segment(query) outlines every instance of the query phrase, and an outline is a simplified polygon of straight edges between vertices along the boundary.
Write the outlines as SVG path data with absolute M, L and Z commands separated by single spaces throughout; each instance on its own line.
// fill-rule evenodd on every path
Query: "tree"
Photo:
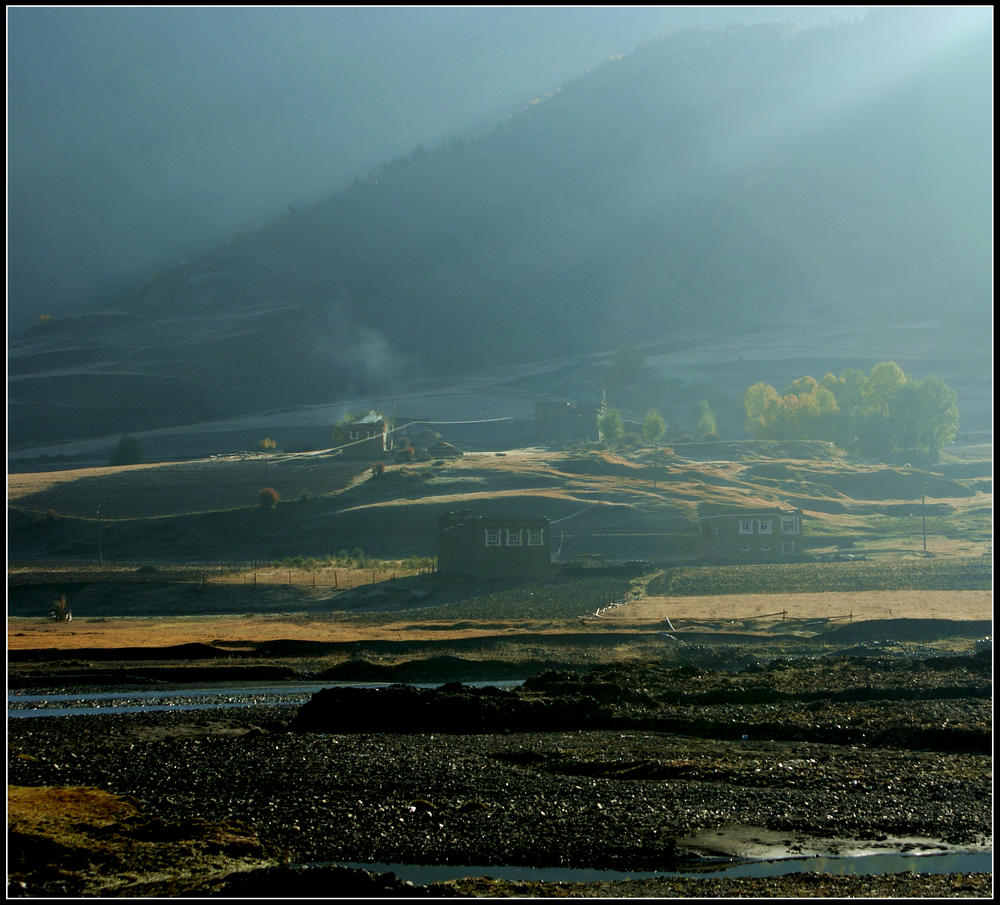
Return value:
M 954 390 L 938 377 L 931 375 L 922 381 L 910 380 L 900 390 L 896 397 L 896 439 L 901 452 L 912 454 L 912 458 L 936 461 L 942 449 L 954 440 L 959 425 L 959 414 Z
M 662 437 L 666 431 L 666 423 L 662 415 L 653 408 L 646 415 L 642 430 L 644 438 L 648 444 L 655 445 Z
M 862 389 L 862 415 L 877 415 L 887 419 L 891 416 L 893 403 L 897 394 L 906 381 L 906 376 L 900 367 L 894 361 L 877 363 L 872 369 Z
M 781 396 L 768 384 L 756 383 L 745 392 L 746 430 L 755 440 L 818 439 L 833 441 L 843 448 L 887 461 L 899 456 L 936 461 L 942 448 L 954 440 L 960 419 L 954 391 L 940 378 L 931 376 L 922 381 L 907 377 L 895 362 L 879 362 L 868 375 L 858 369 L 847 369 L 838 377 L 828 372 L 819 383 L 807 376 L 793 381 Z
M 837 412 L 831 416 L 829 439 L 845 449 L 852 449 L 857 445 L 858 431 L 858 420 L 860 416 L 862 393 L 867 376 L 860 369 L 848 368 L 837 377 L 830 373 L 824 376 L 821 386 L 833 393 L 837 406 Z
M 744 406 L 746 414 L 745 429 L 754 440 L 776 439 L 775 435 L 781 415 L 781 398 L 773 386 L 760 382 L 748 388 L 744 395 Z
M 127 435 L 122 437 L 109 455 L 109 464 L 115 466 L 137 464 L 143 461 L 143 452 L 140 442 L 133 436 Z
M 707 400 L 702 399 L 697 402 L 698 417 L 696 425 L 696 435 L 704 440 L 707 435 L 717 435 L 717 425 L 716 416 L 710 407 Z
M 598 426 L 599 436 L 602 442 L 606 445 L 611 445 L 616 443 L 621 439 L 624 434 L 624 426 L 620 414 L 617 409 L 609 407 L 604 409 L 598 417 Z
M 269 487 L 259 490 L 259 505 L 261 509 L 266 511 L 274 509 L 280 500 L 278 492 L 272 487 Z
M 803 392 L 795 393 L 788 393 L 782 397 L 782 424 L 783 436 L 776 439 L 804 440 L 811 439 L 828 439 L 833 426 L 830 418 L 837 410 L 837 404 L 832 391 L 818 385 L 812 378 L 808 378 L 809 383 L 796 383 Z
M 276 448 L 276 443 L 272 438 L 266 437 L 259 441 L 259 446 L 263 451 L 272 450 Z

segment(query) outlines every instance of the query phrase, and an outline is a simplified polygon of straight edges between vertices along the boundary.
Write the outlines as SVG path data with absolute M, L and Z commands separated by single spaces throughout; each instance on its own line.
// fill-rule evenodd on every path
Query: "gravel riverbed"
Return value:
M 989 850 L 992 844 L 991 756 L 980 737 L 991 725 L 991 664 L 987 658 L 970 658 L 908 669 L 872 660 L 759 666 L 742 676 L 647 666 L 615 667 L 584 674 L 547 674 L 518 691 L 476 690 L 458 685 L 424 693 L 398 686 L 394 693 L 430 716 L 422 731 L 396 724 L 366 696 L 319 693 L 307 707 L 273 706 L 220 711 L 26 718 L 8 720 L 8 784 L 18 788 L 86 787 L 126 798 L 146 822 L 146 837 L 165 840 L 212 826 L 242 840 L 242 871 L 189 871 L 186 880 L 151 880 L 154 871 L 92 857 L 90 869 L 78 866 L 85 843 L 49 838 L 66 856 L 38 855 L 39 842 L 26 825 L 12 836 L 11 878 L 25 894 L 132 894 L 137 887 L 183 894 L 230 894 L 254 875 L 258 891 L 271 882 L 286 890 L 318 883 L 321 869 L 289 871 L 291 865 L 349 863 L 488 865 L 667 872 L 706 850 L 701 840 L 714 834 L 716 852 L 737 855 L 765 839 L 773 857 L 819 852 Z M 340 872 L 323 881 L 357 895 L 597 895 L 725 896 L 758 895 L 989 896 L 992 874 L 898 875 L 896 879 L 805 874 L 748 880 L 662 878 L 606 884 L 541 884 L 464 880 L 422 888 Z

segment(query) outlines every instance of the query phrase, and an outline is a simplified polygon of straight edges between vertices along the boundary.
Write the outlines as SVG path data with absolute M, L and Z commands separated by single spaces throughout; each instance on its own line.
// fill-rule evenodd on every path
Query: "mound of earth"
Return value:
M 983 650 L 973 655 L 952 655 L 920 659 L 824 656 L 817 658 L 777 659 L 765 664 L 752 663 L 740 672 L 710 671 L 691 665 L 672 666 L 657 662 L 603 665 L 586 672 L 544 671 L 513 690 L 450 683 L 433 690 L 397 684 L 389 689 L 333 688 L 320 690 L 299 711 L 293 725 L 299 731 L 338 732 L 517 732 L 579 730 L 649 729 L 719 738 L 772 739 L 980 752 L 991 751 L 992 652 Z

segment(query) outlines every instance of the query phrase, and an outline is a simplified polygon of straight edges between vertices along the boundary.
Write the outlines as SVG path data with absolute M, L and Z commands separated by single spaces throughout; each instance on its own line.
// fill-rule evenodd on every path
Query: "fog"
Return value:
M 57 314 L 113 299 L 115 293 L 297 205 L 315 202 L 422 144 L 429 148 L 485 129 L 614 54 L 622 54 L 672 28 L 769 20 L 808 25 L 864 15 L 866 7 L 296 8 L 50 8 L 8 7 L 8 333 L 13 335 L 43 314 Z

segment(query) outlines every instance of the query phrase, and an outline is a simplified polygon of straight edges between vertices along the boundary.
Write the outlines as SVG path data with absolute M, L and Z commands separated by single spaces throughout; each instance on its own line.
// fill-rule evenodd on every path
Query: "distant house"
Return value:
M 599 440 L 598 421 L 602 406 L 581 407 L 569 402 L 535 402 L 534 438 L 538 441 L 588 440 L 595 441 Z
M 461 574 L 484 578 L 515 578 L 544 577 L 550 573 L 551 555 L 549 520 L 543 517 L 510 516 L 500 517 L 474 516 L 468 511 L 449 513 L 439 516 L 438 559 L 438 571 L 442 573 Z
M 723 562 L 770 562 L 793 558 L 802 552 L 802 509 L 768 508 L 749 508 L 700 518 L 700 550 L 702 558 Z
M 376 411 L 370 411 L 362 416 L 348 419 L 337 424 L 337 435 L 343 446 L 342 455 L 351 458 L 370 458 L 383 456 L 388 448 L 388 431 L 385 419 Z

